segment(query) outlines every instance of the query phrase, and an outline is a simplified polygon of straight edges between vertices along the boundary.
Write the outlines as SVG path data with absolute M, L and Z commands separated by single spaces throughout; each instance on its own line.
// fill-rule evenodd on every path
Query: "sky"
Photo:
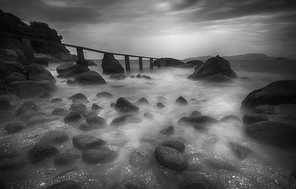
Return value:
M 34 20 L 48 23 L 50 27 L 56 29 L 63 38 L 62 42 L 93 48 L 106 51 L 157 57 L 171 57 L 181 59 L 206 55 L 230 55 L 250 53 L 262 53 L 272 56 L 280 56 L 296 58 L 296 0 L 0 0 L 0 6 L 3 11 L 12 13 L 19 17 L 26 22 Z M 94 53 L 86 53 L 86 58 L 95 58 L 102 56 Z M 72 53 L 76 52 L 75 49 L 69 49 Z

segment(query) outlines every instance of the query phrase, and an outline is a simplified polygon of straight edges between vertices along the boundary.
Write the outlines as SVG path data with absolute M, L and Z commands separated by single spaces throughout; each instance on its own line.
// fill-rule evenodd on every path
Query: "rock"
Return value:
M 265 144 L 278 147 L 296 147 L 296 127 L 292 125 L 285 123 L 273 121 L 263 121 L 265 122 L 260 122 L 247 126 L 245 130 L 245 134 L 249 137 L 254 139 Z
M 186 65 L 191 65 L 197 67 L 195 68 L 199 68 L 203 63 L 203 61 L 197 60 L 191 60 L 187 62 L 186 61 Z
M 150 80 L 153 79 L 149 76 L 143 75 L 143 79 L 144 77 L 146 80 Z
M 111 98 L 114 96 L 110 93 L 105 91 L 103 92 L 101 92 L 96 95 L 98 98 Z
M 162 143 L 162 146 L 164 146 L 172 148 L 176 150 L 177 150 L 182 153 L 183 152 L 185 151 L 185 146 L 183 142 L 179 141 L 166 141 Z
M 229 61 L 217 55 L 218 56 L 209 59 L 196 70 L 187 78 L 195 80 L 201 80 L 211 82 L 230 81 L 234 78 L 238 78 L 236 74 L 231 68 Z
M 194 68 L 194 66 L 190 64 L 183 64 L 175 67 L 178 68 L 190 68 L 190 69 Z
M 177 171 L 183 171 L 187 169 L 188 165 L 188 163 L 186 157 L 181 153 L 177 150 L 169 147 L 164 146 L 160 146 L 156 148 L 154 153 L 155 159 L 160 165 L 166 168 Z
M 16 159 L 10 159 L 5 161 L 4 161 L 0 163 L 0 171 L 16 171 L 22 168 L 27 164 L 24 160 Z M 0 189 L 2 189 L 1 186 L 0 184 Z
M 235 157 L 236 157 L 241 160 L 243 160 L 247 158 L 252 152 L 253 151 L 249 149 L 234 142 L 229 142 L 229 146 Z
M 50 131 L 46 133 L 40 140 L 41 143 L 52 144 L 59 144 L 65 142 L 69 139 L 69 137 L 65 132 L 61 131 Z
M 45 159 L 50 158 L 58 154 L 59 152 L 59 150 L 55 147 L 53 145 L 47 144 L 37 143 L 33 148 L 32 147 L 28 153 L 28 156 L 27 156 L 30 163 L 34 164 L 44 160 Z
M 173 134 L 174 132 L 174 127 L 173 126 L 169 126 L 165 128 L 160 131 L 160 134 L 169 136 Z
M 296 104 L 282 104 L 280 105 L 275 106 L 267 105 L 260 105 L 255 108 L 255 111 L 256 113 L 271 114 L 283 115 L 296 116 Z
M 83 150 L 88 149 L 95 148 L 103 145 L 107 143 L 101 139 L 98 138 L 91 135 L 76 135 L 75 137 L 74 135 L 72 142 L 73 140 L 73 145 L 77 148 Z
M 22 124 L 20 123 L 10 123 L 6 125 L 4 129 L 7 133 L 11 134 L 16 133 L 20 131 L 26 127 Z
M 166 107 L 165 106 L 163 103 L 159 102 L 158 104 L 157 102 L 157 107 L 158 109 L 162 109 Z
M 27 78 L 24 74 L 16 72 L 15 72 L 13 73 L 12 73 L 5 78 L 5 81 L 8 83 L 15 81 L 23 81 L 27 80 Z
M 56 82 L 55 78 L 52 75 L 48 70 L 43 67 L 36 64 L 31 64 L 26 67 L 27 75 L 28 79 L 31 80 L 40 81 L 47 80 L 51 82 L 53 84 L 57 83 Z
M 142 120 L 141 119 L 137 117 L 132 114 L 128 114 L 126 115 L 120 116 L 116 118 L 111 122 L 110 126 L 121 126 L 128 123 L 140 123 Z
M 75 161 L 81 157 L 81 155 L 79 154 L 77 154 L 65 152 L 63 153 L 61 153 L 56 156 L 54 160 L 55 165 L 68 165 L 74 163 Z
M 39 108 L 34 102 L 26 101 L 23 103 L 22 103 L 16 111 L 16 116 L 19 116 L 27 112 L 32 111 L 37 111 Z
M 69 63 L 65 63 L 61 65 L 56 68 L 58 75 L 59 73 L 58 77 L 66 78 L 69 77 L 74 77 L 79 74 L 89 71 L 91 70 L 86 66 L 82 66 L 78 64 Z
M 82 85 L 97 85 L 106 84 L 106 81 L 104 79 L 98 72 L 94 71 L 89 71 L 76 75 L 76 77 L 74 79 L 75 82 L 77 82 L 77 84 Z
M 178 189 L 209 189 L 213 189 L 217 187 L 213 185 L 212 181 L 209 180 L 204 176 L 200 174 L 195 174 L 193 175 L 188 177 L 182 180 L 178 186 Z
M 34 116 L 29 119 L 26 125 L 28 127 L 30 127 L 41 124 L 57 120 L 60 118 L 57 116 L 49 115 L 47 116 Z
M 77 82 L 73 80 L 69 79 L 67 81 L 67 85 L 72 86 L 76 86 L 77 84 Z
M 68 114 L 68 111 L 62 108 L 58 108 L 54 109 L 51 113 L 53 115 L 60 116 L 64 116 Z
M 90 164 L 108 163 L 114 161 L 117 157 L 118 156 L 117 152 L 114 151 L 106 147 L 99 147 L 101 148 L 92 149 L 84 151 L 82 155 L 82 160 L 87 163 Z
M 22 123 L 22 122 L 19 118 L 15 117 L 12 113 L 6 111 L 0 110 L 0 128 L 5 127 L 7 124 L 12 123 Z
M 156 59 L 153 64 L 155 65 L 153 66 L 158 66 L 159 63 L 162 66 L 173 67 L 177 66 L 182 65 L 185 63 L 181 61 L 173 58 L 159 58 L 161 59 Z
M 73 101 L 73 102 L 76 101 L 81 101 L 88 102 L 87 98 L 84 94 L 80 93 L 77 93 L 68 98 L 69 99 Z
M 11 104 L 6 100 L 4 99 L 0 99 L 0 110 L 9 110 L 11 108 Z
M 198 117 L 183 117 L 178 121 L 178 125 L 186 125 L 193 126 L 196 130 L 201 131 L 202 131 L 206 130 L 208 126 L 213 124 L 218 122 L 213 118 L 206 116 L 200 116 Z
M 93 103 L 91 109 L 95 111 L 102 109 L 102 107 L 101 107 L 95 103 Z
M 136 78 L 142 78 L 142 77 L 139 73 L 138 75 L 137 73 Z
M 84 131 L 88 131 L 92 129 L 92 126 L 87 123 L 82 123 L 79 127 L 80 130 Z
M 145 98 L 142 98 L 140 99 L 136 102 L 134 103 L 137 105 L 150 105 L 149 101 Z
M 123 80 L 128 77 L 124 75 L 112 75 L 108 78 L 110 79 L 119 80 Z
M 188 103 L 184 97 L 180 96 L 176 101 L 175 103 L 178 104 L 187 105 Z
M 193 111 L 189 117 L 189 118 L 193 118 L 202 116 L 201 112 L 197 111 Z
M 115 108 L 116 104 L 115 103 L 111 103 L 110 106 L 111 108 Z
M 262 88 L 255 90 L 248 94 L 244 100 L 242 102 L 241 107 L 242 109 L 247 111 L 254 112 L 254 110 L 257 106 L 262 105 L 271 105 L 292 104 L 296 104 L 296 80 L 283 80 L 281 81 L 277 81 L 273 82 Z
M 64 180 L 66 181 L 62 181 L 49 186 L 44 189 L 80 189 L 79 183 L 78 183 L 74 181 L 68 180 Z
M 124 98 L 120 97 L 122 98 L 118 98 L 116 102 L 115 109 L 116 110 L 120 112 L 121 113 L 130 113 L 139 111 L 139 107 L 137 106 L 136 106 Z
M 0 68 L 0 72 L 2 72 L 6 75 L 9 75 L 15 72 L 20 73 L 23 71 L 24 71 L 24 65 L 21 65 L 23 64 L 17 62 L 11 61 L 10 62 L 6 61 L 6 62 L 1 64 Z
M 127 181 L 126 181 L 119 186 L 115 188 L 117 189 L 145 189 L 147 188 L 145 184 L 141 181 L 136 179 L 132 179 Z
M 154 116 L 150 113 L 146 113 L 142 116 L 145 118 L 152 120 L 154 119 Z
M 86 122 L 90 125 L 95 128 L 102 128 L 106 126 L 106 122 L 104 118 L 94 115 L 93 116 L 89 116 L 86 118 Z
M 146 147 L 141 147 L 139 148 L 134 150 L 131 154 L 129 161 L 129 165 L 130 165 L 135 168 L 139 168 L 140 169 L 145 170 L 149 168 L 153 161 L 153 152 L 150 148 Z
M 236 116 L 232 115 L 227 115 L 229 116 L 226 116 L 220 119 L 219 122 L 225 122 L 232 121 L 243 122 L 240 120 L 241 119 Z
M 71 112 L 64 118 L 64 122 L 67 123 L 76 121 L 82 118 L 80 114 L 76 112 Z
M 113 54 L 111 54 L 105 53 L 103 58 L 102 61 L 103 74 L 122 74 L 124 73 L 124 69 L 118 60 L 115 59 Z
M 53 98 L 51 101 L 51 103 L 55 103 L 63 101 L 61 98 Z
M 211 157 L 209 158 L 204 158 L 202 162 L 207 166 L 215 170 L 221 170 L 221 169 L 234 172 L 236 171 L 236 168 L 234 166 L 227 162 L 217 157 Z
M 37 63 L 38 65 L 47 67 L 49 65 L 49 61 L 48 58 L 44 57 L 37 57 L 35 56 L 36 65 Z
M 69 110 L 75 112 L 82 114 L 82 115 L 85 114 L 86 110 L 87 111 L 86 105 L 79 101 L 74 101 L 72 105 L 71 105 Z
M 247 124 L 251 124 L 263 121 L 267 121 L 269 120 L 267 115 L 265 114 L 252 114 L 246 113 L 243 117 L 243 122 Z

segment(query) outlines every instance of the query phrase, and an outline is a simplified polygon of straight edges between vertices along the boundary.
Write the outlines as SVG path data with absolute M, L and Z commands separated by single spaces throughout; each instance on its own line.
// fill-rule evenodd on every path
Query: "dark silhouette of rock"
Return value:
M 185 63 L 188 65 L 192 65 L 196 67 L 200 67 L 203 63 L 203 61 L 197 60 L 190 60 Z
M 6 62 L 1 64 L 0 71 L 1 72 L 5 74 L 5 75 L 9 75 L 15 72 L 20 73 L 25 69 L 24 65 L 21 64 L 21 63 L 10 61 L 9 63 L 8 61 Z
M 140 123 L 142 120 L 141 119 L 137 117 L 132 114 L 126 114 L 128 115 L 123 115 L 116 118 L 112 121 L 110 125 L 113 126 L 119 126 L 129 123 Z
M 161 59 L 156 59 L 153 64 L 155 65 L 153 66 L 158 66 L 159 63 L 162 66 L 173 67 L 181 65 L 185 65 L 183 64 L 185 63 L 177 59 L 171 58 L 159 58 Z
M 114 96 L 110 93 L 105 91 L 103 92 L 101 92 L 96 95 L 98 98 L 111 98 Z
M 98 72 L 94 71 L 86 71 L 88 72 L 84 72 L 75 76 L 74 81 L 78 83 L 76 84 L 83 85 L 97 85 L 106 84 L 106 81 L 104 79 Z
M 44 160 L 45 159 L 50 158 L 56 156 L 59 152 L 59 150 L 55 147 L 52 145 L 48 144 L 38 143 L 33 148 L 32 147 L 28 153 L 28 159 L 30 163 L 34 164 Z
M 25 68 L 27 72 L 27 76 L 29 80 L 34 80 L 38 81 L 47 80 L 54 84 L 56 83 L 55 79 L 49 71 L 43 67 L 36 64 L 31 64 Z
M 120 112 L 123 113 L 130 113 L 139 111 L 139 108 L 140 107 L 136 106 L 124 98 L 120 97 L 122 98 L 118 98 L 116 102 L 115 109 Z
M 69 110 L 72 111 L 82 114 L 82 115 L 85 114 L 86 110 L 87 111 L 86 105 L 79 101 L 74 101 L 72 105 L 71 105 Z
M 44 115 L 46 116 L 42 115 L 35 115 L 37 116 L 32 116 L 28 121 L 26 125 L 26 127 L 30 127 L 41 124 L 57 120 L 60 118 L 58 116 L 50 115 Z
M 6 100 L 4 99 L 0 99 L 0 110 L 9 110 L 11 108 L 11 104 Z
M 95 103 L 93 103 L 91 109 L 95 111 L 102 109 L 102 107 L 101 107 Z
M 7 133 L 11 134 L 16 133 L 24 129 L 25 127 L 23 124 L 19 123 L 10 123 L 6 125 L 4 129 Z
M 82 93 L 77 93 L 68 98 L 69 99 L 75 101 L 79 101 L 88 102 L 87 97 Z
M 229 61 L 217 55 L 218 56 L 209 59 L 196 70 L 187 78 L 195 80 L 201 80 L 209 82 L 218 82 L 231 81 L 231 79 L 238 78 L 236 74 L 231 68 Z
M 136 179 L 132 179 L 128 180 L 122 183 L 120 186 L 116 187 L 116 189 L 147 189 L 146 185 L 140 180 Z
M 92 149 L 84 151 L 82 155 L 82 160 L 87 163 L 90 164 L 108 163 L 114 161 L 117 157 L 118 156 L 117 152 L 110 149 L 106 147 L 99 147 L 101 148 Z
M 281 81 L 277 81 L 273 82 L 262 88 L 255 90 L 248 94 L 244 100 L 242 101 L 241 108 L 247 111 L 253 112 L 256 107 L 260 105 L 270 105 L 291 104 L 296 104 L 296 80 L 283 80 Z
M 189 104 L 188 103 L 184 97 L 180 96 L 176 101 L 175 103 L 178 104 L 185 105 Z
M 64 116 L 68 114 L 68 111 L 62 108 L 58 108 L 54 109 L 51 113 L 53 115 L 60 116 Z
M 51 103 L 55 103 L 63 101 L 61 98 L 53 98 L 51 101 Z
M 202 116 L 201 112 L 197 111 L 193 111 L 190 115 L 189 118 L 199 117 Z
M 154 116 L 150 113 L 146 113 L 142 116 L 145 118 L 152 120 L 154 119 Z
M 269 120 L 267 115 L 265 114 L 252 114 L 246 113 L 243 117 L 243 122 L 247 124 L 251 124 L 264 121 L 268 121 Z
M 58 77 L 66 78 L 69 77 L 74 77 L 79 74 L 89 71 L 91 70 L 86 66 L 82 66 L 78 64 L 69 63 L 65 63 L 61 65 L 56 68 L 58 75 L 59 73 Z
M 77 148 L 82 150 L 94 148 L 106 144 L 105 140 L 104 142 L 103 140 L 91 135 L 78 135 L 74 136 L 72 141 L 74 146 Z
M 158 104 L 157 102 L 157 107 L 158 109 L 162 109 L 166 107 L 165 106 L 163 103 L 159 102 Z
M 171 141 L 166 141 L 162 143 L 162 146 L 164 146 L 172 148 L 177 150 L 182 153 L 183 152 L 185 151 L 185 145 L 184 143 L 180 141 L 173 140 Z
M 149 101 L 145 98 L 142 98 L 140 99 L 136 102 L 134 103 L 137 105 L 150 105 Z
M 86 122 L 94 128 L 102 128 L 106 126 L 106 122 L 104 118 L 94 115 L 90 116 L 89 115 L 86 119 Z
M 112 54 L 105 53 L 103 58 L 102 61 L 103 74 L 122 74 L 124 73 L 124 69 L 118 60 L 114 58 L 114 55 Z
M 51 185 L 45 188 L 46 189 L 80 189 L 79 183 L 78 183 L 74 181 L 68 180 L 64 180 L 66 181 L 62 181 Z
M 280 105 L 273 106 L 271 105 L 260 105 L 255 108 L 255 112 L 257 113 L 270 114 L 285 115 L 296 116 L 296 104 L 282 104 Z
M 151 80 L 153 79 L 149 76 L 143 75 L 142 77 L 147 80 Z
M 0 172 L 3 171 L 16 171 L 22 168 L 27 164 L 24 160 L 18 159 L 7 159 L 9 160 L 2 161 L 0 164 Z M 0 184 L 0 189 L 2 189 L 1 186 Z
M 54 160 L 55 165 L 66 165 L 73 164 L 77 159 L 81 157 L 81 155 L 80 154 L 76 154 L 72 153 L 64 152 L 65 153 L 61 153 L 56 156 Z
M 178 121 L 178 125 L 186 125 L 193 126 L 196 130 L 201 131 L 205 131 L 207 128 L 209 126 L 217 122 L 218 121 L 213 118 L 206 116 L 200 116 L 198 117 L 183 117 Z
M 245 134 L 249 137 L 254 139 L 265 144 L 278 147 L 296 147 L 296 128 L 292 125 L 285 123 L 273 121 L 263 121 L 265 122 L 260 122 L 247 126 L 245 130 Z
M 64 122 L 67 123 L 77 121 L 82 118 L 80 114 L 76 112 L 71 112 L 64 118 Z
M 200 174 L 195 174 L 193 175 L 188 177 L 182 180 L 178 186 L 178 189 L 211 189 L 215 189 L 216 187 L 213 183 L 204 176 Z
M 119 80 L 123 80 L 128 77 L 124 75 L 112 75 L 108 78 L 110 79 Z
M 243 121 L 239 120 L 241 119 L 236 116 L 232 115 L 227 115 L 229 116 L 226 116 L 220 119 L 219 122 L 235 121 L 241 122 Z
M 129 165 L 130 165 L 135 168 L 138 168 L 143 170 L 148 169 L 151 165 L 153 161 L 153 150 L 147 147 L 141 147 L 139 148 L 134 150 L 131 154 L 129 161 Z
M 249 149 L 234 142 L 229 142 L 229 146 L 235 157 L 236 157 L 241 160 L 245 159 L 250 156 L 251 153 L 253 153 L 253 151 Z
M 67 81 L 67 85 L 72 86 L 76 86 L 77 84 L 77 82 L 73 80 L 69 79 Z
M 27 80 L 27 76 L 23 75 L 25 74 L 15 72 L 13 73 L 12 73 L 6 77 L 5 76 L 5 81 L 8 83 L 15 81 L 25 81 Z
M 169 126 L 165 128 L 160 131 L 160 134 L 169 136 L 173 134 L 174 132 L 174 127 L 173 126 Z
M 177 171 L 183 171 L 187 169 L 188 165 L 187 159 L 186 158 L 182 153 L 177 150 L 176 149 L 164 146 L 160 146 L 156 148 L 154 152 L 155 160 L 162 166 L 169 169 Z
M 54 144 L 59 144 L 65 142 L 69 139 L 69 137 L 65 132 L 61 131 L 50 131 L 46 133 L 40 140 L 41 143 Z
M 92 129 L 92 126 L 87 123 L 82 123 L 79 127 L 80 130 L 84 131 L 88 131 Z

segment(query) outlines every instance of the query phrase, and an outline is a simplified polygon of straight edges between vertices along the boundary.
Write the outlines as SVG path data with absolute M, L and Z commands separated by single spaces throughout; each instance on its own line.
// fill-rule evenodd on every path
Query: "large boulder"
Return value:
M 106 74 L 122 74 L 124 73 L 124 69 L 118 60 L 114 58 L 114 55 L 112 54 L 105 53 L 103 59 L 102 58 L 102 63 L 103 73 Z
M 8 83 L 15 81 L 23 81 L 27 80 L 27 76 L 24 75 L 24 74 L 16 72 L 9 74 L 6 78 L 5 76 L 5 81 Z
M 47 80 L 54 84 L 56 83 L 55 79 L 51 73 L 48 70 L 41 66 L 36 64 L 30 64 L 30 65 L 26 67 L 27 75 L 28 79 L 31 80 L 39 81 L 43 80 Z
M 236 78 L 237 78 L 237 74 L 233 71 L 231 67 L 230 62 L 223 58 L 218 55 L 217 56 L 209 59 L 197 69 L 188 77 L 189 79 L 206 81 L 209 82 L 218 82 L 231 81 L 231 79 Z
M 94 71 L 88 71 L 77 75 L 74 80 L 76 82 L 80 85 L 95 85 L 106 84 L 106 81 L 104 79 L 98 72 Z
M 283 80 L 281 81 L 277 81 L 273 82 L 262 88 L 255 90 L 248 94 L 241 104 L 241 108 L 247 111 L 249 111 L 253 112 L 257 106 L 262 105 L 270 105 L 291 104 L 296 104 L 296 80 Z
M 80 64 L 66 63 L 65 63 L 61 65 L 56 68 L 58 75 L 59 73 L 58 77 L 66 78 L 69 77 L 74 77 L 78 74 L 89 71 L 91 70 L 86 66 L 81 66 Z
M 186 64 L 185 63 L 177 59 L 171 58 L 159 58 L 161 59 L 156 59 L 153 64 L 155 65 L 153 66 L 158 66 L 159 63 L 161 66 L 174 67 L 182 65 Z

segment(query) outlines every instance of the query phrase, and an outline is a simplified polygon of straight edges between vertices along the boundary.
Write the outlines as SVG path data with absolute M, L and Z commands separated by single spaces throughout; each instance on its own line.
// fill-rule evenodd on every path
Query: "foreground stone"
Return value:
M 94 71 L 88 71 L 77 75 L 74 80 L 77 84 L 82 85 L 97 85 L 106 84 L 106 81 L 104 79 L 98 72 Z
M 82 118 L 80 114 L 76 112 L 71 112 L 64 118 L 64 122 L 67 123 L 77 121 Z
M 112 121 L 110 125 L 113 126 L 119 126 L 124 125 L 128 123 L 140 123 L 142 120 L 141 119 L 137 117 L 132 114 L 128 114 L 126 115 L 120 116 L 116 118 Z
M 16 133 L 24 129 L 25 127 L 23 124 L 19 123 L 10 123 L 6 125 L 4 129 L 6 132 L 7 130 L 7 133 L 11 134 Z
M 69 138 L 69 137 L 65 132 L 61 131 L 50 131 L 46 133 L 40 140 L 40 142 L 50 144 L 59 144 L 64 142 L 68 140 Z
M 74 136 L 72 141 L 74 146 L 82 150 L 94 148 L 106 144 L 106 142 L 101 139 L 98 138 L 91 135 L 77 135 L 75 136 Z
M 72 105 L 70 106 L 69 110 L 75 112 L 76 112 L 83 115 L 87 110 L 87 108 L 83 102 L 79 101 L 74 101 Z
M 94 115 L 93 116 L 89 116 L 86 118 L 86 122 L 91 126 L 94 128 L 102 128 L 106 126 L 106 122 L 104 118 Z
M 103 92 L 101 92 L 96 95 L 98 98 L 111 98 L 114 96 L 110 93 L 105 91 Z
M 68 111 L 62 108 L 58 108 L 54 109 L 51 113 L 53 115 L 60 116 L 64 116 L 68 114 Z
M 69 99 L 75 101 L 82 101 L 87 102 L 88 101 L 86 96 L 82 93 L 77 93 L 68 98 Z
M 115 110 L 116 110 L 122 113 L 131 113 L 139 111 L 139 107 L 137 106 L 136 106 L 124 98 L 120 97 L 122 98 L 120 98 L 116 101 Z
M 117 59 L 115 59 L 113 54 L 111 54 L 105 53 L 103 58 L 102 61 L 103 74 L 122 74 L 124 73 L 124 69 Z
M 118 156 L 117 152 L 114 151 L 106 147 L 99 147 L 101 148 L 86 150 L 82 155 L 82 160 L 87 163 L 90 164 L 108 163 L 114 161 L 117 157 Z
M 28 156 L 27 156 L 30 163 L 37 163 L 44 160 L 45 159 L 50 158 L 58 154 L 59 152 L 59 150 L 55 147 L 53 145 L 40 143 L 38 144 L 37 144 L 28 152 Z
M 153 64 L 155 65 L 153 66 L 158 66 L 160 64 L 162 66 L 173 67 L 181 65 L 184 65 L 185 63 L 177 59 L 171 58 L 159 58 L 161 59 L 156 59 Z

